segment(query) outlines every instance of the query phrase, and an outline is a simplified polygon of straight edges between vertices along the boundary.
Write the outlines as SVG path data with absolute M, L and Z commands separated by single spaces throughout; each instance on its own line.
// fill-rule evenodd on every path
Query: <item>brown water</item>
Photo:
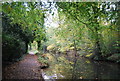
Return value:
M 120 65 L 114 63 L 106 62 L 100 62 L 94 61 L 84 58 L 80 57 L 76 59 L 73 59 L 71 56 L 70 60 L 68 60 L 64 57 L 66 56 L 60 56 L 56 58 L 60 61 L 58 61 L 54 59 L 51 61 L 50 62 L 50 66 L 49 68 L 42 71 L 43 78 L 48 79 L 120 79 Z

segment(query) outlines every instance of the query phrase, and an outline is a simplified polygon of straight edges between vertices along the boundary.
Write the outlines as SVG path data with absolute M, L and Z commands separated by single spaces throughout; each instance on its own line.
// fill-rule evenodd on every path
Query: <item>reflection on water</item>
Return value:
M 60 56 L 56 58 L 58 59 L 57 60 L 55 59 L 50 61 L 50 68 L 43 70 L 42 74 L 44 78 L 49 79 L 119 79 L 120 75 L 120 65 L 112 63 L 104 62 L 102 62 L 92 61 L 85 58 L 80 57 L 76 59 L 73 60 L 71 57 L 71 60 L 66 60 L 68 59 L 64 57 L 66 56 Z

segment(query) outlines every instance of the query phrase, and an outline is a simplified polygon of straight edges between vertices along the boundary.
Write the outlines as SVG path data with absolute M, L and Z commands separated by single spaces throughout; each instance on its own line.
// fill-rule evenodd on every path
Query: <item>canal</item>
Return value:
M 94 61 L 86 58 L 80 57 L 74 58 L 76 57 L 66 55 L 64 54 L 59 55 L 51 54 L 47 54 L 47 55 L 49 58 L 49 64 L 50 64 L 49 68 L 45 69 L 42 70 L 42 75 L 44 79 L 56 79 L 54 80 L 59 79 L 119 79 L 120 77 L 120 65 L 116 64 L 117 63 L 105 62 L 101 61 L 97 62 L 99 61 Z

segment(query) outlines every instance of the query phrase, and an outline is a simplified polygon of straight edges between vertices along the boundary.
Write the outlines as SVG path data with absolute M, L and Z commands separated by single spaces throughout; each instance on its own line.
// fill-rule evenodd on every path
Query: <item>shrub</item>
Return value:
M 2 42 L 3 40 L 2 45 L 2 57 L 3 61 L 12 61 L 17 59 L 21 57 L 24 52 L 25 54 L 25 43 L 16 37 L 11 35 L 5 34 L 5 32 L 2 36 Z

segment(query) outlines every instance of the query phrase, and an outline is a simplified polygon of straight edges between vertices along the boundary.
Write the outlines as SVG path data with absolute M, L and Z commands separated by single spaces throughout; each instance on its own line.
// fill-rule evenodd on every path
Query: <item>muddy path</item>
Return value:
M 30 54 L 26 55 L 23 59 L 23 60 L 20 61 L 13 64 L 9 65 L 5 67 L 3 65 L 2 72 L 2 79 L 40 79 L 40 81 L 44 81 L 42 78 L 41 73 L 41 69 L 38 67 L 41 65 L 37 60 L 38 57 L 35 55 L 28 55 Z

